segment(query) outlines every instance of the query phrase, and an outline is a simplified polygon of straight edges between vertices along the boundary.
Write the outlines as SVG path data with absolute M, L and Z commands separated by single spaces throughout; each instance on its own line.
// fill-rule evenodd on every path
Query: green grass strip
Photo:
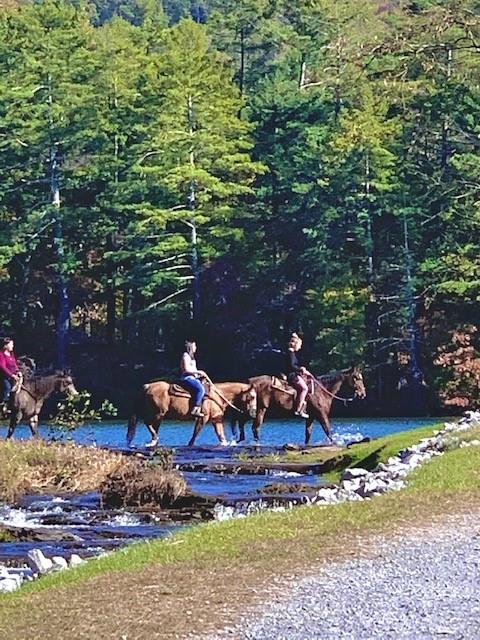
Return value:
M 173 564 L 192 561 L 207 566 L 212 559 L 237 559 L 248 563 L 258 556 L 259 548 L 268 554 L 268 541 L 293 541 L 307 549 L 310 541 L 333 535 L 340 530 L 362 531 L 366 529 L 377 529 L 409 516 L 411 510 L 421 503 L 422 508 L 436 512 L 443 499 L 450 500 L 462 494 L 464 500 L 477 500 L 480 496 L 480 446 L 452 450 L 424 465 L 410 475 L 409 486 L 401 492 L 392 492 L 364 502 L 348 502 L 337 505 L 321 507 L 317 506 L 296 508 L 283 513 L 265 512 L 245 518 L 222 522 L 211 522 L 189 528 L 166 539 L 133 544 L 121 550 L 90 561 L 75 569 L 49 575 L 26 585 L 20 590 L 2 597 L 1 602 L 7 608 L 30 594 L 74 583 L 110 572 L 134 571 L 152 563 Z M 399 449 L 424 437 L 433 431 L 423 428 L 415 431 L 388 437 L 363 445 L 357 460 L 376 458 L 379 448 L 384 458 L 394 455 Z

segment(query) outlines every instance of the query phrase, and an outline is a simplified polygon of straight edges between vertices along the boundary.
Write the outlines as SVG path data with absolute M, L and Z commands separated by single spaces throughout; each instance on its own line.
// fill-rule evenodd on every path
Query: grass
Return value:
M 306 571 L 314 564 L 350 554 L 371 536 L 389 532 L 399 527 L 428 523 L 449 513 L 480 509 L 480 447 L 451 450 L 412 473 L 407 490 L 382 495 L 372 501 L 345 503 L 328 507 L 302 507 L 283 513 L 266 512 L 244 519 L 199 525 L 162 541 L 139 544 L 85 564 L 77 569 L 49 576 L 27 585 L 20 591 L 0 599 L 0 636 L 6 640 L 28 637 L 47 637 L 51 640 L 72 637 L 80 639 L 95 637 L 136 639 L 154 637 L 182 637 L 175 634 L 212 629 L 214 624 L 232 619 L 228 609 L 237 610 L 254 597 L 254 590 L 275 576 Z M 419 429 L 358 446 L 355 462 L 384 458 L 430 434 L 433 429 Z M 66 635 L 65 624 L 66 619 L 75 635 Z M 166 630 L 159 636 L 154 636 L 158 628 Z
M 96 488 L 101 481 L 121 464 L 123 458 L 118 454 L 91 447 L 78 446 L 72 443 L 59 444 L 46 442 L 42 440 L 18 441 L 0 441 L 0 500 L 11 502 L 26 494 L 43 493 L 53 491 L 88 491 Z
M 423 438 L 431 437 L 434 431 L 441 428 L 441 425 L 433 425 L 397 433 L 364 443 L 355 444 L 340 451 L 325 450 L 321 448 L 317 449 L 289 452 L 283 455 L 267 456 L 263 458 L 255 458 L 255 461 L 269 461 L 310 464 L 323 464 L 325 471 L 321 477 L 331 482 L 337 482 L 343 470 L 349 467 L 359 467 L 372 470 L 381 462 L 386 462 L 390 457 L 395 455 L 401 450 L 419 442 Z

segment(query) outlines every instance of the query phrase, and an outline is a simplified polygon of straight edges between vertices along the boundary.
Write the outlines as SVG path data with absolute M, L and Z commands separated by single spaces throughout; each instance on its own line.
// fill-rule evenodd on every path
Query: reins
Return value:
M 339 396 L 335 394 L 330 391 L 317 379 L 312 376 L 311 379 L 315 385 L 316 383 L 320 388 L 330 396 L 335 399 L 342 401 L 345 405 L 346 407 L 347 402 L 351 402 L 354 401 L 355 397 L 347 398 Z
M 211 387 L 227 404 L 228 405 L 235 410 L 240 413 L 247 413 L 237 407 L 226 398 L 223 394 L 215 385 L 208 375 L 204 375 L 205 379 L 210 383 Z M 210 396 L 208 397 L 215 402 L 216 400 Z

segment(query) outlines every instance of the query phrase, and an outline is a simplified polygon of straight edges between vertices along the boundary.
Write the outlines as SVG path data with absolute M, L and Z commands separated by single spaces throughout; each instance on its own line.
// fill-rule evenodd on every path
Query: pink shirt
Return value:
M 18 372 L 18 367 L 16 359 L 14 355 L 1 351 L 0 354 L 0 378 L 11 378 L 14 374 Z

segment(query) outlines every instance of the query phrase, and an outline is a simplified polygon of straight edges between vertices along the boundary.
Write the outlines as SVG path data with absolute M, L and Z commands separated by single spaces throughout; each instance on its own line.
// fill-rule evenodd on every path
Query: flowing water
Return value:
M 101 508 L 99 496 L 95 492 L 77 495 L 51 495 L 29 496 L 13 507 L 0 504 L 0 524 L 26 529 L 25 541 L 0 543 L 0 560 L 21 564 L 30 548 L 41 548 L 47 556 L 60 555 L 68 558 L 73 552 L 88 557 L 141 539 L 163 537 L 185 525 L 159 520 L 155 514 L 105 510 Z M 191 434 L 191 424 L 168 422 L 161 426 L 160 444 L 175 449 L 175 461 L 179 464 L 196 463 L 207 467 L 215 464 L 228 463 L 243 450 L 251 454 L 278 451 L 285 443 L 303 443 L 304 429 L 303 421 L 283 420 L 272 420 L 265 425 L 261 433 L 262 445 L 243 448 L 238 446 L 218 447 L 212 426 L 205 427 L 199 437 L 195 448 L 184 447 Z M 265 486 L 274 483 L 297 483 L 317 485 L 320 479 L 311 475 L 273 471 L 263 475 L 219 473 L 207 469 L 183 472 L 193 491 L 218 497 L 223 504 L 243 504 L 246 508 L 250 501 L 259 499 Z M 340 445 L 367 437 L 373 438 L 438 422 L 438 418 L 364 418 L 358 419 L 338 419 L 333 422 L 334 440 Z M 114 450 L 125 449 L 125 423 L 107 422 L 84 425 L 69 433 L 47 426 L 40 429 L 44 438 L 62 439 L 69 438 L 78 443 L 109 448 Z M 142 450 L 149 439 L 146 429 L 139 423 L 134 445 Z M 19 426 L 14 437 L 24 439 L 30 436 L 29 427 Z M 6 427 L 0 425 L 0 438 L 6 435 Z M 320 427 L 316 427 L 315 436 L 321 439 Z

